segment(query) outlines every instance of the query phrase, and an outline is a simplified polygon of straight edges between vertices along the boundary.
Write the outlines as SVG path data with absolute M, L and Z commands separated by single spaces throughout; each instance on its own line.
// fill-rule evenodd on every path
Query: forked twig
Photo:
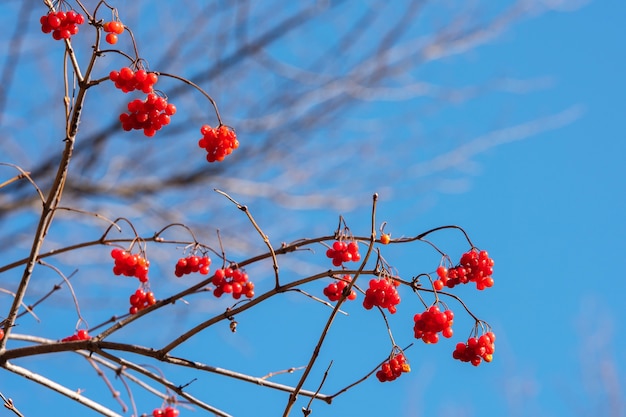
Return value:
M 6 398 L 1 391 L 0 393 L 0 397 L 3 401 L 4 405 L 4 407 L 8 409 L 18 416 L 20 417 L 24 417 L 24 416 L 15 406 L 11 398 Z
M 351 282 L 345 288 L 342 296 L 338 301 L 326 322 L 320 336 L 305 370 L 294 390 L 289 397 L 283 416 L 284 417 L 288 416 L 299 394 L 313 367 L 332 324 L 341 306 L 347 297 L 367 263 L 372 252 L 376 237 L 375 224 L 376 203 L 378 199 L 378 194 L 373 194 L 371 230 L 370 242 L 366 253 L 361 262 L 359 269 L 354 276 Z
M 253 226 L 260 235 L 268 248 L 272 259 L 275 276 L 275 285 L 277 288 L 280 286 L 279 277 L 279 269 L 275 251 L 269 240 L 268 236 L 264 233 L 251 214 L 247 206 L 243 205 L 239 203 L 226 193 L 218 189 L 213 190 L 225 197 L 237 206 L 237 208 L 244 212 Z

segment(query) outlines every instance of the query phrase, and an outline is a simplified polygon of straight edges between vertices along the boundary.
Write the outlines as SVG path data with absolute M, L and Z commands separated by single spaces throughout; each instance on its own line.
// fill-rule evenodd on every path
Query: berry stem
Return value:
M 208 99 L 214 108 L 219 125 L 223 125 L 223 123 L 218 109 L 217 104 L 213 98 L 207 93 L 203 89 L 193 82 L 185 78 L 172 74 L 160 72 L 155 73 L 160 76 L 164 76 L 176 79 L 195 88 Z

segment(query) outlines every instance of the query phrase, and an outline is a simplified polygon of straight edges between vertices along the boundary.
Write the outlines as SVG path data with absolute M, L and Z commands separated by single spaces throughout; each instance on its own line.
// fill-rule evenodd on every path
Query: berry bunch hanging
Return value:
M 364 308 L 368 310 L 376 306 L 387 309 L 392 315 L 397 311 L 396 307 L 400 302 L 400 297 L 396 288 L 399 284 L 399 282 L 390 278 L 384 277 L 377 279 L 373 279 L 369 281 L 369 288 L 367 289 L 363 303 Z
M 90 337 L 87 330 L 83 329 L 81 329 L 72 335 L 61 339 L 61 342 L 77 341 L 82 340 L 86 340 L 90 339 Z
M 203 125 L 200 130 L 203 137 L 198 141 L 198 146 L 207 151 L 206 160 L 211 163 L 216 161 L 221 162 L 236 149 L 240 146 L 235 131 L 231 128 L 223 125 L 213 128 L 208 125 Z
M 221 268 L 216 270 L 211 282 L 215 285 L 214 295 L 219 298 L 225 293 L 230 293 L 234 299 L 239 299 L 242 295 L 248 298 L 254 297 L 254 283 L 250 281 L 247 273 L 241 269 L 228 267 L 226 268 Z
M 470 362 L 472 365 L 477 366 L 484 360 L 486 362 L 491 362 L 493 354 L 495 350 L 495 334 L 492 332 L 488 332 L 478 337 L 470 337 L 466 343 L 461 342 L 457 344 L 455 349 L 453 352 L 453 358 L 465 362 Z
M 336 280 L 323 289 L 323 293 L 329 300 L 333 302 L 338 301 L 341 297 L 345 288 L 352 279 L 351 275 L 345 275 L 340 279 Z M 357 295 L 355 291 L 351 290 L 349 295 L 347 297 L 348 300 L 352 300 L 356 299 Z
M 351 261 L 356 262 L 360 261 L 361 257 L 359 251 L 359 247 L 356 241 L 347 242 L 343 240 L 338 240 L 333 242 L 333 246 L 326 251 L 326 256 L 332 260 L 333 265 L 338 267 L 343 265 L 343 263 Z
M 144 283 L 148 281 L 149 261 L 139 254 L 134 254 L 119 248 L 114 248 L 111 252 L 111 256 L 115 262 L 113 269 L 113 273 L 116 275 L 121 275 L 138 278 L 140 282 Z
M 177 262 L 175 268 L 175 275 L 178 277 L 196 272 L 199 272 L 200 274 L 207 275 L 209 272 L 211 260 L 207 255 L 200 257 L 196 255 L 190 255 L 184 258 L 180 258 Z
M 437 343 L 439 339 L 438 333 L 441 333 L 444 337 L 448 338 L 452 337 L 453 333 L 452 327 L 454 316 L 453 312 L 450 310 L 441 311 L 437 305 L 433 305 L 422 313 L 415 314 L 414 319 L 414 335 L 416 339 L 421 339 L 424 343 L 431 344 Z
M 494 283 L 492 276 L 494 263 L 493 259 L 489 257 L 487 251 L 479 251 L 474 248 L 462 255 L 459 263 L 455 268 L 448 269 L 443 266 L 438 267 L 436 272 L 438 276 L 437 280 L 432 283 L 436 290 L 441 290 L 444 286 L 452 288 L 460 284 L 466 284 L 470 282 L 475 282 L 478 290 L 484 290 L 485 288 L 492 287 Z
M 105 38 L 106 42 L 112 45 L 116 44 L 118 40 L 118 35 L 124 33 L 124 25 L 120 22 L 115 20 L 113 21 L 105 22 L 103 25 L 103 30 L 108 33 Z
M 410 368 L 403 353 L 398 353 L 393 356 L 390 360 L 386 362 L 381 365 L 381 369 L 376 372 L 377 379 L 381 382 L 385 382 L 392 381 L 396 379 L 403 373 L 410 372 Z
M 152 415 L 154 417 L 177 417 L 179 414 L 179 410 L 173 407 L 169 406 L 162 408 L 154 409 Z
M 138 90 L 148 94 L 153 92 L 153 87 L 158 80 L 158 75 L 153 72 L 148 72 L 143 69 L 138 69 L 137 71 L 133 71 L 130 67 L 124 67 L 117 71 L 111 71 L 109 74 L 109 79 L 114 83 L 115 87 L 126 93 Z
M 129 298 L 130 305 L 129 312 L 131 314 L 135 314 L 140 311 L 156 303 L 155 297 L 152 291 L 146 291 L 142 288 L 138 288 Z
M 79 30 L 79 26 L 85 22 L 85 19 L 83 15 L 73 10 L 66 11 L 68 12 L 60 11 L 51 12 L 46 15 L 41 16 L 40 20 L 42 33 L 52 33 L 52 36 L 55 40 L 68 39 L 77 34 Z
M 172 104 L 168 104 L 167 99 L 154 93 L 149 93 L 144 101 L 136 99 L 128 103 L 128 107 L 129 113 L 121 113 L 120 120 L 122 124 L 122 128 L 126 131 L 143 129 L 145 136 L 151 137 L 164 126 L 170 123 L 170 116 L 176 113 L 176 107 Z

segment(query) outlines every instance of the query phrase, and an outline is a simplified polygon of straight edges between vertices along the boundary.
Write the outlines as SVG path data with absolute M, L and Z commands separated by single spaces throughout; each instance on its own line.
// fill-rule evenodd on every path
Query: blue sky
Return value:
M 419 138 L 435 133 L 438 140 L 477 143 L 493 131 L 562 114 L 573 119 L 559 128 L 541 130 L 531 136 L 486 150 L 453 167 L 416 183 L 410 175 L 378 189 L 358 188 L 363 196 L 379 191 L 378 221 L 387 221 L 392 236 L 410 235 L 443 224 L 462 225 L 479 248 L 488 250 L 495 261 L 495 287 L 480 293 L 463 288 L 458 291 L 474 312 L 492 325 L 497 336 L 495 361 L 475 368 L 451 359 L 454 342 L 470 332 L 472 323 L 459 312 L 453 340 L 429 347 L 418 342 L 407 352 L 413 371 L 390 384 L 370 380 L 337 399 L 333 406 L 313 403 L 313 416 L 366 415 L 466 417 L 499 416 L 626 415 L 626 342 L 622 296 L 626 287 L 621 268 L 626 239 L 626 177 L 623 97 L 626 92 L 624 44 L 626 4 L 616 0 L 590 2 L 570 12 L 549 12 L 517 23 L 493 42 L 424 70 L 429 79 L 453 85 L 466 85 L 501 76 L 532 81 L 543 87 L 523 94 L 493 91 L 422 122 Z M 203 360 L 261 375 L 285 366 L 284 357 L 293 356 L 293 366 L 307 359 L 324 318 L 315 312 L 321 307 L 291 295 L 257 310 L 254 326 L 246 326 L 245 316 L 235 336 L 226 329 L 213 329 L 184 351 L 196 356 L 204 348 L 208 357 Z M 389 348 L 383 321 L 353 304 L 349 317 L 339 317 L 316 369 L 320 376 L 329 360 L 335 360 L 326 390 L 331 392 L 370 368 Z M 237 395 L 246 385 L 225 386 L 215 377 L 204 377 L 190 387 L 198 393 L 210 391 L 218 403 L 226 401 L 233 416 L 248 416 L 258 409 L 257 395 L 282 410 L 286 395 L 256 389 L 246 402 Z M 402 273 L 415 274 L 415 262 L 437 262 L 437 257 L 422 245 L 394 249 L 394 266 Z M 413 341 L 409 322 L 419 303 L 407 294 L 401 311 L 390 319 L 397 343 L 403 347 Z M 10 388 L 2 384 L 0 390 L 22 404 L 26 415 L 39 415 L 43 410 L 28 401 L 34 385 L 10 377 Z M 441 149 L 435 144 L 414 147 L 414 132 L 403 132 L 402 141 L 391 146 L 424 164 Z M 367 234 L 368 203 L 344 214 L 353 232 Z M 446 232 L 435 238 L 454 257 L 466 249 L 459 233 Z M 42 409 L 60 404 L 69 411 L 81 409 L 50 394 L 41 395 Z M 327 233 L 335 227 L 336 211 L 310 214 L 319 224 L 328 223 Z M 28 359 L 22 363 L 62 373 L 65 366 L 59 363 L 46 364 Z M 387 115 L 388 107 L 372 105 L 353 117 L 370 117 L 372 111 Z M 96 384 L 88 391 L 105 399 L 109 394 Z M 293 383 L 295 377 L 279 376 L 277 382 Z M 293 237 L 287 232 L 275 238 L 287 241 Z M 289 314 L 297 307 L 306 319 Z M 172 376 L 186 382 L 185 376 L 172 370 Z M 262 343 L 268 340 L 282 340 L 279 345 Z M 177 329 L 164 324 L 163 333 Z M 291 415 L 298 415 L 301 402 Z

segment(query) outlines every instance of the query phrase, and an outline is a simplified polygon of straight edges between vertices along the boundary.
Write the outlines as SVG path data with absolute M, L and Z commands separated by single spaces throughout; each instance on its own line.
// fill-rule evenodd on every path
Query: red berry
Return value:
M 118 39 L 117 35 L 113 33 L 108 33 L 105 38 L 106 42 L 112 45 L 116 44 L 118 40 Z
M 370 280 L 368 290 L 366 291 L 365 298 L 362 305 L 368 310 L 376 306 L 387 309 L 393 315 L 396 311 L 396 307 L 400 302 L 400 298 L 395 285 L 392 279 L 384 277 Z

